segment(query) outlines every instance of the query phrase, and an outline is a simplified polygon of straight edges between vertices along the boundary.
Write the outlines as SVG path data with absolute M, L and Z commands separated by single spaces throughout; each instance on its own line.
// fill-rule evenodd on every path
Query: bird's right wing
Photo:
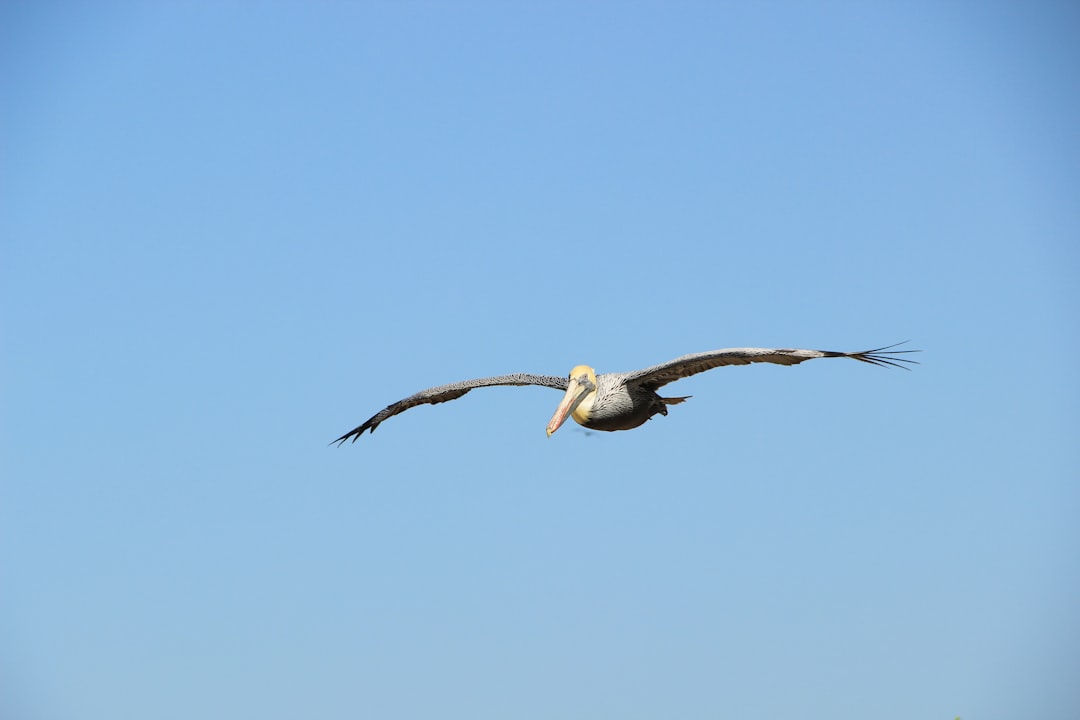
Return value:
M 568 386 L 568 378 L 519 373 L 508 375 L 482 378 L 443 385 L 423 390 L 390 405 L 357 427 L 332 442 L 340 445 L 349 440 L 354 442 L 366 431 L 373 432 L 380 423 L 389 418 L 416 406 L 424 404 L 435 404 L 457 399 L 475 388 L 493 386 L 524 386 L 531 385 L 542 386 L 565 391 Z

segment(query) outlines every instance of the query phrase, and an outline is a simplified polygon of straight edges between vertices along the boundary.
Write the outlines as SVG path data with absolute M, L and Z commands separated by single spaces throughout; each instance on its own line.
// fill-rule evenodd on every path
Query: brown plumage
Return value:
M 385 420 L 418 405 L 440 403 L 456 399 L 478 387 L 536 385 L 564 391 L 564 396 L 546 429 L 549 436 L 570 416 L 579 424 L 589 429 L 611 431 L 631 429 L 640 426 L 656 414 L 667 415 L 667 406 L 684 402 L 688 397 L 664 398 L 656 393 L 659 388 L 674 381 L 721 366 L 760 363 L 791 365 L 818 358 L 847 358 L 883 367 L 904 368 L 917 362 L 900 356 L 919 350 L 895 350 L 896 344 L 881 348 L 852 353 L 801 349 L 732 348 L 687 355 L 640 370 L 622 373 L 597 373 L 590 367 L 582 365 L 574 368 L 566 378 L 546 375 L 516 374 L 476 379 L 426 389 L 390 405 L 357 427 L 332 442 L 339 444 L 355 440 L 366 431 L 372 432 Z

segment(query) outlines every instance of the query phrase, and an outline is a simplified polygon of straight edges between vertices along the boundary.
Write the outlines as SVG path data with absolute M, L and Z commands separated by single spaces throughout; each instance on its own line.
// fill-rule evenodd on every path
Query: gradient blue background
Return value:
M 1074 3 L 895 2 L 643 3 L 213 2 L 5 3 L 0 11 L 0 274 L 3 442 L 0 487 L 0 715 L 9 720 L 277 718 L 1051 718 L 1080 717 L 1080 330 L 1080 11 Z M 483 389 L 451 404 L 414 409 L 341 450 L 326 444 L 389 403 L 430 385 L 511 371 L 563 374 L 576 364 L 626 371 L 697 351 L 742 345 L 856 350 L 908 339 L 924 351 L 913 373 L 837 361 L 718 369 L 667 388 L 694 399 L 632 433 L 585 433 L 572 424 L 544 439 L 559 393 L 541 388 Z

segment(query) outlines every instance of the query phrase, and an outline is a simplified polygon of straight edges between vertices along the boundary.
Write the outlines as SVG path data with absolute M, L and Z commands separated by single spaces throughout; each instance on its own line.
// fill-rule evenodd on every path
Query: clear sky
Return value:
M 636 2 L 11 2 L 0 8 L 0 463 L 0 715 L 7 720 L 252 718 L 645 719 L 649 718 L 964 719 L 1080 717 L 1080 325 L 1080 10 L 1070 2 Z M 391 402 L 431 385 L 499 373 L 631 370 L 692 352 L 739 345 L 859 350 L 904 340 L 924 351 L 912 373 L 838 360 L 718 369 L 667 388 L 693 399 L 631 433 L 586 433 L 571 422 L 548 440 L 543 430 L 560 396 L 548 388 L 493 388 L 387 420 L 375 434 L 340 449 L 326 444 Z

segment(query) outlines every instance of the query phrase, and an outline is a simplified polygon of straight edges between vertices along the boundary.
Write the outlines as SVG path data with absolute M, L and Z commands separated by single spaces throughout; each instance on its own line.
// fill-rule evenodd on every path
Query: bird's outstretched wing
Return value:
M 899 356 L 920 351 L 916 350 L 892 350 L 903 342 L 889 346 L 860 352 L 842 352 L 799 349 L 731 348 L 686 355 L 664 363 L 623 375 L 627 383 L 653 390 L 680 379 L 725 365 L 743 365 L 762 362 L 784 365 L 793 365 L 816 358 L 840 357 L 849 358 L 883 367 L 888 366 L 908 369 L 906 365 L 919 363 Z
M 390 405 L 382 410 L 362 424 L 332 442 L 340 445 L 349 440 L 354 442 L 366 431 L 374 432 L 377 426 L 386 419 L 419 405 L 441 403 L 459 398 L 475 388 L 491 386 L 516 386 L 537 385 L 565 391 L 568 386 L 568 378 L 520 373 L 508 375 L 482 378 L 458 382 L 426 389 Z

